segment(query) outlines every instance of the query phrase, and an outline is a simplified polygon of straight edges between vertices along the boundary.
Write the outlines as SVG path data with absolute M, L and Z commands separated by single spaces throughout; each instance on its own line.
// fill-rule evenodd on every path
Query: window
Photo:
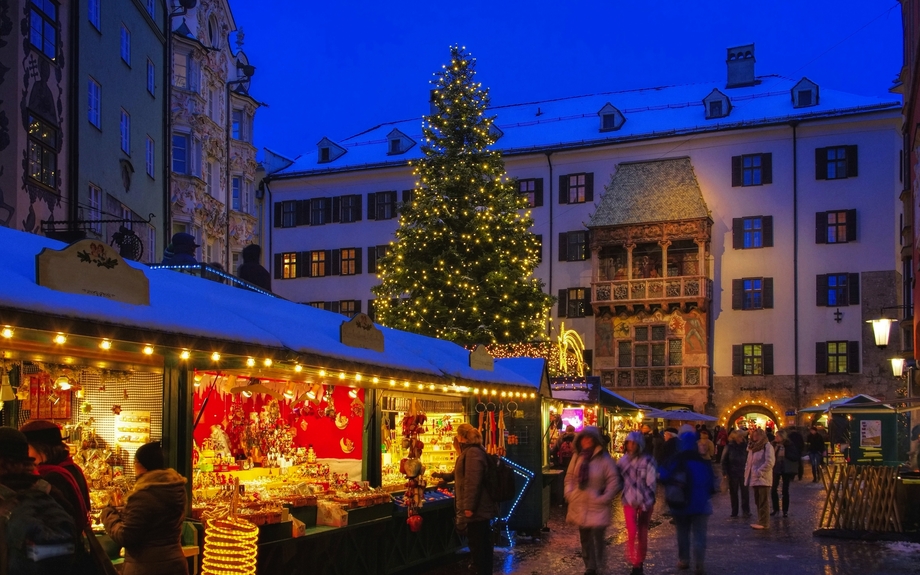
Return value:
M 315 198 L 310 201 L 311 211 L 310 225 L 323 225 L 331 222 L 332 207 L 332 203 L 329 198 Z
M 774 371 L 773 366 L 773 344 L 755 343 L 747 343 L 732 346 L 732 374 L 744 376 L 773 375 Z
M 298 252 L 286 252 L 281 254 L 281 262 L 280 279 L 292 279 L 298 277 L 297 271 L 298 263 Z
M 578 318 L 593 315 L 593 312 L 590 301 L 590 289 L 580 288 L 559 289 L 558 317 Z
M 709 101 L 709 118 L 718 118 L 723 116 L 723 102 L 720 100 Z
M 213 164 L 210 160 L 206 160 L 204 164 L 204 173 L 205 187 L 207 195 L 214 197 L 213 176 Z
M 30 113 L 29 118 L 29 131 L 28 135 L 29 145 L 29 177 L 34 180 L 50 188 L 56 188 L 57 180 L 56 176 L 57 146 L 57 130 L 48 123 Z
M 559 235 L 559 261 L 582 261 L 590 259 L 590 252 L 587 245 L 588 239 L 588 231 L 565 232 Z
M 153 18 L 155 18 L 155 12 L 156 0 L 146 0 L 146 9 L 149 15 Z
M 155 66 L 153 62 L 149 58 L 147 61 L 147 91 L 151 96 L 155 96 L 156 77 Z
M 632 342 L 628 341 L 618 341 L 617 345 L 618 367 L 632 367 Z M 637 364 L 638 362 L 638 356 L 637 358 Z
M 560 176 L 559 204 L 567 204 L 583 203 L 593 201 L 593 173 L 579 173 Z
M 243 190 L 241 207 L 241 211 L 252 214 L 252 181 L 246 180 L 243 184 Z
M 821 148 L 815 149 L 816 159 L 816 179 L 823 180 L 843 179 L 858 176 L 857 146 L 852 145 Z
M 753 217 L 733 218 L 733 249 L 754 249 L 773 246 L 773 225 L 772 216 L 751 216 Z
M 378 264 L 379 260 L 387 255 L 389 245 L 379 245 L 377 246 L 370 246 L 368 249 L 368 273 L 377 273 Z
M 120 131 L 120 138 L 121 148 L 126 154 L 130 155 L 130 115 L 123 109 L 121 110 Z
M 860 371 L 859 341 L 828 341 L 826 342 L 816 342 L 816 373 L 837 374 L 856 373 Z
M 352 318 L 360 312 L 361 302 L 360 300 L 341 300 L 339 303 L 339 313 L 343 314 L 349 318 Z
M 154 179 L 155 176 L 155 153 L 154 140 L 147 135 L 145 147 L 145 153 L 146 169 L 147 175 Z
M 856 241 L 856 209 L 850 210 L 841 210 L 816 213 L 816 243 L 844 243 Z
M 233 110 L 232 115 L 232 138 L 238 140 L 242 139 L 243 110 Z
M 290 227 L 295 227 L 297 219 L 297 201 L 285 201 L 281 203 L 282 212 L 281 223 L 281 227 L 285 228 Z
M 89 21 L 96 29 L 101 31 L 101 0 L 88 0 L 88 17 Z
M 827 274 L 828 300 L 828 306 L 839 306 L 841 301 L 848 301 L 847 294 L 847 274 Z
M 824 274 L 816 276 L 817 298 L 816 302 L 817 306 L 836 307 L 860 304 L 859 287 L 859 274 L 837 273 L 833 274 Z
M 357 252 L 355 248 L 340 249 L 340 275 L 356 275 L 356 266 Z
M 798 107 L 806 107 L 812 105 L 812 90 L 797 90 L 798 100 Z
M 330 147 L 321 147 L 320 150 L 320 157 L 319 162 L 326 163 L 330 161 Z
M 102 219 L 101 215 L 102 205 L 102 190 L 97 186 L 89 183 L 88 193 L 89 213 L 87 219 L 93 222 L 89 224 L 89 229 L 97 234 L 102 234 L 102 223 L 98 221 Z
M 323 277 L 327 275 L 326 258 L 326 251 L 322 250 L 308 252 L 310 255 L 310 277 Z
M 175 53 L 173 59 L 173 85 L 179 88 L 190 89 L 189 74 L 190 62 L 188 54 L 183 54 Z
M 827 373 L 848 373 L 847 364 L 847 342 L 842 341 L 836 342 L 827 342 Z
M 602 114 L 602 130 L 616 130 L 618 126 L 617 125 L 617 118 L 616 114 Z
M 123 61 L 130 66 L 131 52 L 131 42 L 130 33 L 126 26 L 122 23 L 121 32 L 120 53 Z
M 397 213 L 396 206 L 396 191 L 385 191 L 385 192 L 368 193 L 368 202 L 367 216 L 369 220 L 373 219 L 380 220 L 392 219 L 396 217 Z
M 749 278 L 742 280 L 743 284 L 743 309 L 763 309 L 763 278 Z
M 241 207 L 241 190 L 242 178 L 238 176 L 231 177 L 232 187 L 232 201 L 231 208 L 234 210 L 239 211 Z
M 741 186 L 745 187 L 752 186 L 758 186 L 772 183 L 772 154 L 766 153 L 737 156 L 732 157 L 732 186 L 735 187 Z
M 57 5 L 51 0 L 33 0 L 29 5 L 30 19 L 30 43 L 36 49 L 52 60 L 56 59 L 57 40 L 56 36 L 57 28 Z
M 362 208 L 360 195 L 354 194 L 356 195 L 348 195 L 340 197 L 340 221 L 343 223 L 349 223 L 361 220 L 361 210 Z
M 88 121 L 97 128 L 101 128 L 101 113 L 100 109 L 101 103 L 101 87 L 93 78 L 89 78 L 88 87 Z
M 172 172 L 182 174 L 189 174 L 189 138 L 187 135 L 175 134 L 172 137 Z
M 519 193 L 527 198 L 529 208 L 538 207 L 543 206 L 543 181 L 541 177 L 540 179 L 524 179 L 518 181 Z
M 389 154 L 399 154 L 402 152 L 400 139 L 394 138 L 389 141 L 390 144 L 389 149 Z
M 774 305 L 773 286 L 773 278 L 745 278 L 732 281 L 732 309 L 749 310 L 768 309 L 772 309 Z

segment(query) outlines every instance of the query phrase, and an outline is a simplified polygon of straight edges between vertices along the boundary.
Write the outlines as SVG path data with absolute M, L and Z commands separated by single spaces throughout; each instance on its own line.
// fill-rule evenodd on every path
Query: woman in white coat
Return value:
M 585 575 L 595 575 L 598 568 L 603 567 L 604 534 L 612 519 L 612 500 L 621 488 L 620 474 L 615 463 L 605 448 L 600 431 L 597 427 L 587 427 L 576 437 L 575 444 L 577 452 L 570 462 L 565 478 L 565 498 L 568 503 L 567 522 L 576 525 L 579 529 L 583 558 L 585 565 Z
M 751 524 L 752 528 L 760 530 L 769 529 L 769 517 L 768 500 L 773 481 L 773 469 L 775 462 L 775 452 L 768 442 L 765 433 L 762 429 L 755 429 L 752 434 L 752 440 L 749 448 L 749 452 L 745 467 L 745 485 L 753 488 L 754 495 L 758 516 L 758 522 Z

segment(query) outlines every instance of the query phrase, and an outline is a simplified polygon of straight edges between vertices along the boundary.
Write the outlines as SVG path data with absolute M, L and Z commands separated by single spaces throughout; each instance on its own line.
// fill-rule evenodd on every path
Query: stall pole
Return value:
M 362 479 L 377 487 L 382 484 L 382 466 L 381 445 L 382 439 L 380 431 L 380 412 L 378 408 L 379 390 L 370 388 L 365 390 L 364 401 L 364 412 L 365 424 L 363 436 L 364 450 L 362 461 Z
M 191 501 L 192 455 L 192 424 L 193 410 L 191 377 L 189 371 L 176 363 L 168 363 L 164 370 L 163 433 L 162 443 L 167 459 L 168 465 L 184 477 L 189 479 L 186 486 L 189 491 L 189 501 Z

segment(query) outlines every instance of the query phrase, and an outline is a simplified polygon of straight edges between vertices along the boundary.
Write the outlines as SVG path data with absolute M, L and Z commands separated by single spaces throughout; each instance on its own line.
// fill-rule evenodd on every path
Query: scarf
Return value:
M 767 440 L 766 437 L 762 437 L 762 438 L 756 441 L 752 442 L 749 449 L 752 453 L 760 451 L 764 449 L 767 444 Z
M 591 448 L 580 451 L 579 456 L 578 479 L 579 489 L 585 489 L 587 485 L 589 477 L 589 465 L 594 453 L 596 446 L 592 446 Z

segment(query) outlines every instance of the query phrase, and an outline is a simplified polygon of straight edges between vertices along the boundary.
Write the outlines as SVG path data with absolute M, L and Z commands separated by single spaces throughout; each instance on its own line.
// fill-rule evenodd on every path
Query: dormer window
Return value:
M 804 77 L 793 88 L 791 93 L 794 108 L 810 107 L 818 104 L 818 97 L 819 93 L 817 84 Z
M 401 143 L 399 139 L 392 139 L 390 141 L 390 145 L 389 154 L 397 154 L 401 153 Z
M 716 101 L 711 101 L 709 104 L 709 117 L 713 117 L 718 118 L 723 116 L 723 103 L 720 99 Z
M 388 142 L 388 155 L 397 155 L 405 153 L 415 145 L 416 142 L 397 129 L 393 129 L 387 136 Z
M 342 147 L 336 144 L 327 138 L 323 138 L 317 145 L 318 158 L 317 163 L 328 163 L 333 161 L 345 154 L 346 150 Z
M 323 147 L 321 148 L 320 149 L 320 162 L 329 162 L 330 160 L 330 149 L 327 147 Z
M 613 131 L 620 129 L 625 121 L 625 118 L 619 110 L 608 102 L 598 113 L 600 120 L 600 132 Z
M 717 89 L 715 89 L 702 101 L 705 109 L 706 119 L 716 119 L 726 117 L 730 114 L 731 108 L 731 104 L 729 98 Z

